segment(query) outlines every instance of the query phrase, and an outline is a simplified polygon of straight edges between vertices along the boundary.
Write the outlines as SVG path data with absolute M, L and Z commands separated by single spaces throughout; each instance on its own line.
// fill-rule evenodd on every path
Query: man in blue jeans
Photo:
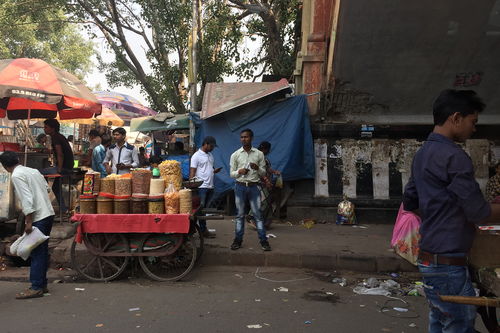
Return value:
M 456 142 L 465 142 L 475 131 L 475 125 L 478 120 L 478 113 L 484 109 L 485 105 L 474 91 L 444 90 L 433 104 L 434 128 L 427 140 L 415 155 L 412 166 L 412 174 L 405 189 L 403 201 L 405 210 L 414 211 L 422 217 L 420 233 L 419 269 L 423 276 L 425 292 L 430 307 L 429 322 L 429 332 L 463 333 L 474 332 L 474 323 L 476 315 L 476 306 L 443 302 L 439 299 L 439 295 L 475 296 L 467 265 L 467 255 L 471 248 L 477 224 L 493 222 L 500 217 L 500 205 L 489 204 L 484 198 L 474 176 L 472 161 L 466 153 Z
M 44 178 L 38 170 L 19 165 L 19 160 L 17 154 L 8 151 L 0 154 L 0 162 L 7 171 L 12 174 L 12 183 L 14 187 L 15 193 L 21 204 L 23 214 L 25 215 L 25 232 L 28 234 L 32 232 L 32 227 L 37 227 L 44 235 L 49 236 L 51 231 L 54 215 L 54 211 L 51 204 L 48 193 L 48 185 Z M 16 299 L 24 299 L 42 297 L 44 293 L 48 292 L 46 275 L 49 263 L 48 240 L 47 240 L 31 251 L 31 257 L 30 277 L 31 287 L 25 291 L 16 295 Z
M 217 145 L 215 138 L 211 136 L 205 137 L 199 150 L 191 156 L 189 180 L 195 178 L 199 180 L 203 180 L 203 182 L 198 189 L 201 207 L 206 208 L 210 206 L 214 191 L 214 174 L 220 172 L 221 168 L 214 169 L 214 158 L 211 152 L 212 152 Z M 215 237 L 215 234 L 211 232 L 207 229 L 206 221 L 202 220 L 198 220 L 199 227 L 204 237 L 209 238 Z
M 243 239 L 245 222 L 244 222 L 246 211 L 246 202 L 249 202 L 250 206 L 255 222 L 261 247 L 265 251 L 272 251 L 267 239 L 263 221 L 261 215 L 261 201 L 259 185 L 260 178 L 266 174 L 266 165 L 264 155 L 262 152 L 252 146 L 253 132 L 251 129 L 245 129 L 240 132 L 240 141 L 243 146 L 232 154 L 230 160 L 230 176 L 235 179 L 235 200 L 237 212 L 235 231 L 235 237 L 230 249 L 236 250 L 241 247 Z

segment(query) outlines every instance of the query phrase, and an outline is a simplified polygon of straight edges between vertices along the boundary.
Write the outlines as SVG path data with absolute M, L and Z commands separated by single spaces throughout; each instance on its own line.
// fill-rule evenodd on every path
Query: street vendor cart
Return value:
M 84 277 L 93 281 L 109 281 L 119 276 L 125 269 L 131 258 L 137 258 L 142 269 L 151 278 L 158 281 L 175 281 L 181 279 L 191 271 L 197 259 L 197 246 L 193 238 L 193 221 L 190 215 L 186 214 L 75 214 L 72 220 L 79 223 L 75 240 L 71 249 L 71 258 L 72 266 Z
M 84 277 L 93 281 L 109 281 L 119 276 L 126 268 L 131 258 L 136 258 L 144 272 L 153 279 L 160 281 L 177 281 L 190 272 L 203 251 L 203 236 L 196 224 L 197 219 L 214 219 L 214 216 L 205 216 L 206 212 L 199 206 L 195 189 L 203 182 L 182 182 L 180 163 L 176 161 L 164 161 L 158 166 L 161 177 L 153 175 L 152 171 L 147 169 L 133 169 L 130 174 L 110 175 L 101 179 L 100 174 L 90 171 L 85 175 L 80 200 L 80 213 L 73 216 L 72 221 L 78 223 L 77 232 L 71 250 L 71 259 L 73 268 Z

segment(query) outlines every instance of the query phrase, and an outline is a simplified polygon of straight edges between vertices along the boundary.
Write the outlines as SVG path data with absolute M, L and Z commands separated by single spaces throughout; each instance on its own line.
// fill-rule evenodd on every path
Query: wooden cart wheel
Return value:
M 84 277 L 92 281 L 109 281 L 119 276 L 125 269 L 128 263 L 130 257 L 125 254 L 130 252 L 128 241 L 123 234 L 114 233 L 91 234 L 87 233 L 83 235 L 83 245 L 74 241 L 71 248 L 71 260 L 73 268 Z
M 192 235 L 189 236 L 193 239 L 193 240 L 197 248 L 196 260 L 198 260 L 201 256 L 203 252 L 204 244 L 204 238 L 199 226 L 196 223 L 195 226 L 195 230 Z
M 138 252 L 155 252 L 154 256 L 139 256 L 139 263 L 146 274 L 153 279 L 159 281 L 175 281 L 179 280 L 189 273 L 194 266 L 197 255 L 197 246 L 191 237 L 185 234 L 149 234 L 143 240 Z

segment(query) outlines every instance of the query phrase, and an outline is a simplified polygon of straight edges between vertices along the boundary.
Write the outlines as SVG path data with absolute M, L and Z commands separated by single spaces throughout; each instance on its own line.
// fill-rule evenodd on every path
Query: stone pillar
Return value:
M 389 199 L 389 165 L 391 157 L 391 148 L 389 140 L 373 140 L 372 163 L 373 191 L 374 199 Z
M 315 197 L 329 197 L 328 186 L 328 179 L 327 156 L 327 151 L 328 145 L 326 140 L 318 139 L 314 141 L 315 163 Z
M 490 145 L 488 140 L 482 139 L 472 139 L 466 141 L 466 151 L 470 156 L 472 160 L 473 165 L 476 179 L 479 184 L 482 191 L 484 192 L 489 176 L 489 161 Z
M 408 182 L 411 175 L 411 168 L 414 156 L 421 144 L 417 140 L 411 139 L 403 139 L 400 144 L 401 146 L 398 158 L 398 164 L 400 173 L 401 172 L 402 183 L 402 187 L 403 193 L 405 187 Z
M 342 181 L 343 187 L 343 194 L 348 196 L 350 198 L 356 198 L 357 194 L 356 192 L 357 174 L 356 162 L 358 157 L 358 151 L 355 140 L 342 140 L 342 157 L 343 169 Z

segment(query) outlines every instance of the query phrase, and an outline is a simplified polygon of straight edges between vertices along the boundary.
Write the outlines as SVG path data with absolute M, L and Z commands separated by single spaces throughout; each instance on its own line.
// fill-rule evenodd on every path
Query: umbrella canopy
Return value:
M 101 113 L 101 105 L 87 87 L 75 76 L 56 67 L 50 65 L 39 59 L 20 58 L 16 59 L 6 59 L 0 60 L 0 118 L 7 115 L 8 119 L 51 118 L 55 118 L 59 112 L 60 119 L 88 118 Z
M 110 91 L 98 91 L 94 93 L 100 103 L 109 108 L 128 124 L 129 124 L 131 119 L 146 116 L 153 116 L 157 114 L 157 112 L 143 105 L 136 99 L 128 95 L 116 92 Z
M 130 127 L 130 131 L 137 131 L 145 133 L 149 132 L 158 131 L 178 130 L 183 129 L 189 129 L 189 123 L 190 121 L 188 113 L 183 115 L 176 115 L 163 121 L 158 121 L 154 119 L 156 117 L 147 117 L 135 118 L 131 120 Z
M 101 114 L 94 118 L 87 118 L 68 120 L 61 120 L 60 123 L 73 124 L 71 123 L 90 125 L 98 124 L 100 125 L 123 126 L 125 121 L 115 114 L 113 111 L 106 107 L 103 107 Z

